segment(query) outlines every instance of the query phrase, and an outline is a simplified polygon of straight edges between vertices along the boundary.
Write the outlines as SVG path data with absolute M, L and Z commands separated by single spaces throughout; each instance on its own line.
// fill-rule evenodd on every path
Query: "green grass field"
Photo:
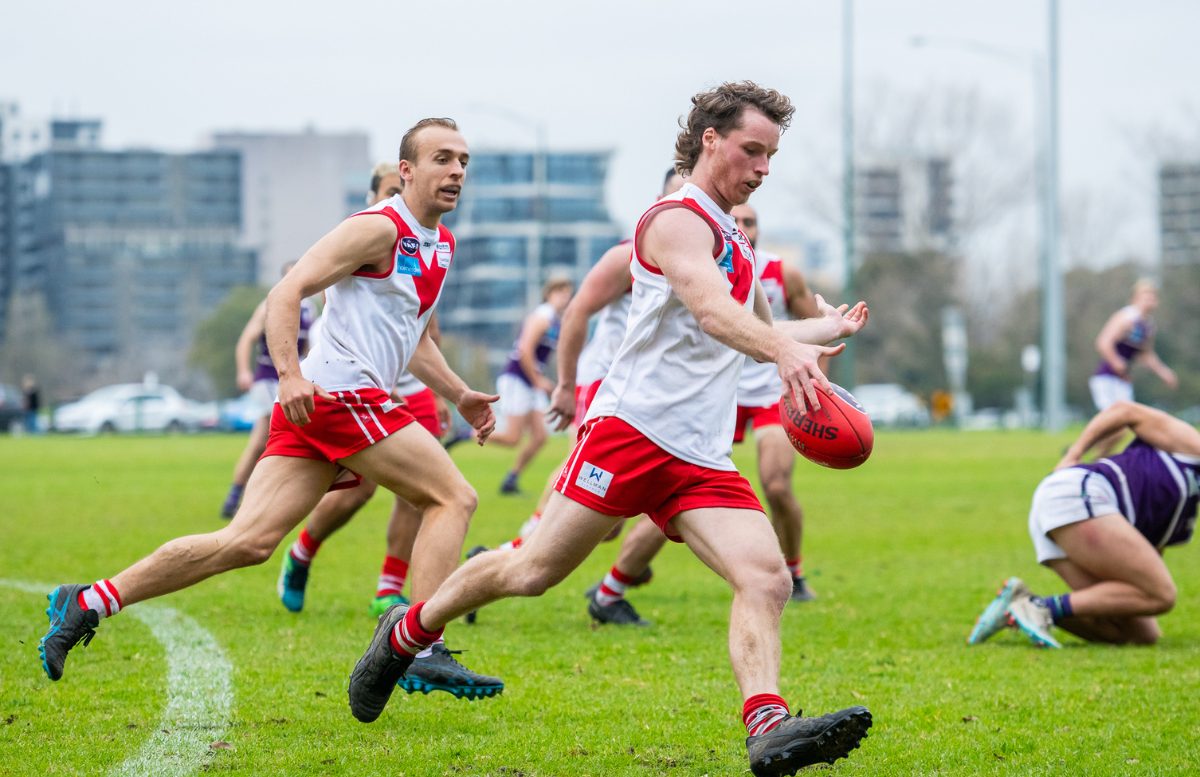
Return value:
M 630 595 L 653 629 L 591 628 L 581 593 L 609 567 L 618 545 L 603 545 L 579 571 L 541 599 L 502 601 L 482 611 L 477 626 L 451 625 L 446 636 L 469 666 L 507 680 L 502 697 L 470 703 L 445 695 L 395 696 L 379 722 L 362 726 L 347 711 L 345 683 L 373 628 L 366 609 L 381 559 L 388 500 L 381 494 L 344 532 L 321 548 L 303 614 L 286 613 L 274 594 L 281 550 L 265 565 L 228 574 L 104 621 L 93 644 L 73 650 L 62 682 L 52 684 L 43 674 L 35 647 L 46 626 L 41 583 L 90 582 L 113 574 L 169 538 L 218 528 L 217 514 L 242 437 L 202 436 L 169 438 L 0 438 L 0 635 L 0 775 L 133 774 L 491 775 L 495 777 L 748 774 L 738 696 L 726 658 L 727 589 L 684 548 L 671 545 L 655 564 L 656 581 Z M 1164 621 L 1165 640 L 1154 648 L 1091 647 L 1064 634 L 1065 650 L 1041 652 L 1010 632 L 972 649 L 963 644 L 974 618 L 1006 576 L 1019 573 L 1039 592 L 1060 591 L 1054 576 L 1034 563 L 1025 525 L 1031 490 L 1054 463 L 1068 438 L 1031 433 L 934 433 L 880 433 L 872 460 L 855 472 L 832 472 L 798 461 L 796 484 L 806 511 L 806 568 L 820 599 L 785 611 L 782 693 L 796 706 L 816 714 L 859 703 L 871 708 L 876 724 L 860 750 L 828 771 L 849 775 L 1162 775 L 1200 772 L 1194 736 L 1200 717 L 1200 568 L 1190 547 L 1167 554 L 1180 591 L 1177 607 Z M 458 448 L 455 457 L 482 497 L 467 544 L 494 544 L 511 536 L 531 510 L 534 498 L 500 498 L 495 492 L 511 452 Z M 202 631 L 175 629 L 167 607 L 192 618 L 218 645 L 231 668 L 232 704 L 223 712 L 220 668 L 193 668 L 211 652 Z M 555 439 L 523 484 L 531 491 L 567 449 Z M 750 450 L 738 451 L 739 466 L 754 480 Z M 171 656 L 155 634 L 170 632 Z M 193 669 L 169 675 L 169 661 Z

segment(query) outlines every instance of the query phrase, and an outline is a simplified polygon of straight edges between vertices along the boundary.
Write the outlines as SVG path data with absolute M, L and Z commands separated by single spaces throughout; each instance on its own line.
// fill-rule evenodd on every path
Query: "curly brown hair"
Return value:
M 455 121 L 449 118 L 426 118 L 419 121 L 408 130 L 402 138 L 399 150 L 399 160 L 407 160 L 415 164 L 418 150 L 416 140 L 421 130 L 433 126 L 438 126 L 457 131 L 458 127 Z
M 692 98 L 693 106 L 686 119 L 680 118 L 681 131 L 677 138 L 675 153 L 675 169 L 681 174 L 686 175 L 691 173 L 701 152 L 703 134 L 710 126 L 723 137 L 741 126 L 742 115 L 747 107 L 755 108 L 779 126 L 782 132 L 788 128 L 795 109 L 789 98 L 776 90 L 762 87 L 751 80 L 736 82 L 727 82 L 707 91 L 699 93 Z

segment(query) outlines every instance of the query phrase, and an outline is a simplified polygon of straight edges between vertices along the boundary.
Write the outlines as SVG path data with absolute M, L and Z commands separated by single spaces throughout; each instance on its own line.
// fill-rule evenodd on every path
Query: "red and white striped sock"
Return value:
M 802 559 L 802 557 L 798 557 L 791 559 L 784 559 L 790 573 L 793 578 L 804 577 Z
M 314 539 L 308 532 L 306 527 L 301 531 L 297 539 L 290 548 L 289 553 L 294 560 L 306 566 L 310 565 L 322 542 Z
M 519 531 L 519 535 L 522 539 L 528 537 L 537 526 L 541 519 L 541 513 L 536 511 L 531 514 L 529 519 L 523 524 Z
M 428 631 L 420 623 L 419 614 L 426 602 L 418 602 L 408 610 L 403 618 L 394 625 L 390 639 L 390 643 L 393 651 L 399 655 L 405 653 L 414 656 L 426 649 L 441 638 L 444 628 L 436 631 Z
M 408 562 L 402 559 L 386 555 L 377 584 L 377 590 L 375 596 L 378 598 L 386 596 L 400 595 L 404 586 L 409 566 Z
M 81 608 L 95 611 L 100 618 L 117 614 L 121 608 L 121 597 L 109 579 L 98 581 L 88 588 L 80 592 L 77 598 L 77 603 Z
M 498 546 L 499 550 L 515 549 L 521 547 L 524 541 L 522 537 L 519 536 Z
M 607 606 L 623 598 L 628 586 L 634 582 L 634 577 L 624 574 L 614 565 L 605 577 L 595 595 L 596 602 L 602 606 Z
M 757 694 L 747 699 L 744 704 L 742 716 L 743 721 L 750 736 L 757 736 L 768 732 L 773 729 L 786 719 L 790 713 L 786 701 L 781 697 L 775 694 Z

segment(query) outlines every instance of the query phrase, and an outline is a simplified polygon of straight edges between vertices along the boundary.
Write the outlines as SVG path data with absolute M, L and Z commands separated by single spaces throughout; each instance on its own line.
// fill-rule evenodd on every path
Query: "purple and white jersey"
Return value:
M 530 314 L 530 318 L 539 317 L 547 321 L 549 325 L 542 337 L 536 345 L 534 352 L 534 359 L 540 371 L 544 371 L 551 353 L 556 346 L 558 341 L 561 321 L 558 313 L 550 303 L 542 303 Z M 521 337 L 520 331 L 502 373 L 513 375 L 528 385 L 533 386 L 521 366 L 519 354 L 519 344 Z
M 1155 326 L 1152 318 L 1145 316 L 1133 305 L 1128 305 L 1119 312 L 1133 322 L 1131 330 L 1122 340 L 1116 343 L 1115 350 L 1128 363 L 1132 363 L 1141 353 L 1145 348 L 1148 341 L 1154 336 Z M 1101 358 L 1094 375 L 1110 375 L 1118 377 L 1107 360 Z
M 301 303 L 297 342 L 298 354 L 302 356 L 306 353 L 308 347 L 310 330 L 317 317 L 317 311 L 315 303 L 310 299 L 304 299 Z M 268 350 L 265 332 L 260 336 L 258 354 L 256 358 L 253 377 L 253 381 L 267 380 L 278 381 L 278 375 Z
M 1187 542 L 1192 535 L 1197 516 L 1197 504 L 1200 499 L 1198 483 L 1200 472 L 1200 457 L 1167 453 L 1150 445 L 1138 437 L 1120 454 L 1091 463 L 1076 465 L 1102 477 L 1112 485 L 1122 514 L 1147 540 L 1159 548 Z

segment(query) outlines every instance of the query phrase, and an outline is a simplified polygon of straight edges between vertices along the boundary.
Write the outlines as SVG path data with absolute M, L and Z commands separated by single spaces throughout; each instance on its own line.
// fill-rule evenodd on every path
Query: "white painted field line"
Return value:
M 167 705 L 153 735 L 145 742 L 137 753 L 115 768 L 111 774 L 120 776 L 149 775 L 169 777 L 184 777 L 199 768 L 211 755 L 210 743 L 220 739 L 227 729 L 233 698 L 230 663 L 212 635 L 191 618 L 170 607 L 141 603 L 127 612 L 145 623 L 156 640 L 162 644 L 167 660 Z M 24 581 L 0 579 L 0 585 L 30 593 L 45 594 L 53 588 L 53 584 L 37 584 Z

